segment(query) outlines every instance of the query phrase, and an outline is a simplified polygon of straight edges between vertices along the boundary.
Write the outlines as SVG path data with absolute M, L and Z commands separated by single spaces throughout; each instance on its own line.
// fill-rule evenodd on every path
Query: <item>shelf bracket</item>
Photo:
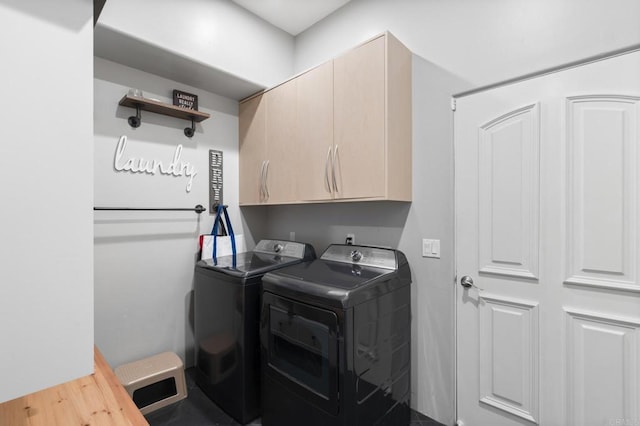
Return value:
M 184 130 L 185 137 L 186 136 L 190 138 L 194 136 L 195 132 L 195 122 L 194 117 L 191 117 L 191 127 L 186 127 Z
M 141 106 L 138 104 L 135 105 L 136 110 L 136 114 L 135 116 L 131 116 L 128 118 L 128 122 L 132 128 L 138 128 L 141 124 Z

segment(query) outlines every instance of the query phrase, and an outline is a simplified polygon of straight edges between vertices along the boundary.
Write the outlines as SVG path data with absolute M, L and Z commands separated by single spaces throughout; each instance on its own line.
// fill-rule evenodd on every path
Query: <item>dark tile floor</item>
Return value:
M 231 418 L 223 411 L 214 404 L 199 388 L 194 381 L 192 369 L 187 369 L 185 373 L 188 391 L 188 395 L 187 399 L 163 408 L 149 414 L 145 417 L 151 426 L 238 426 L 239 424 Z M 442 424 L 412 410 L 412 414 L 410 426 L 443 426 Z M 260 418 L 249 424 L 252 425 L 261 425 Z

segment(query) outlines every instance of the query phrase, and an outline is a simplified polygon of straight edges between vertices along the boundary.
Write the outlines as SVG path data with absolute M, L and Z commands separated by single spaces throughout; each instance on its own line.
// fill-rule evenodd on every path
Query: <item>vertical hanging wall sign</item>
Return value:
M 214 206 L 218 204 L 223 204 L 223 155 L 222 151 L 214 150 L 209 150 L 209 179 L 210 183 L 209 188 L 210 214 L 215 214 Z

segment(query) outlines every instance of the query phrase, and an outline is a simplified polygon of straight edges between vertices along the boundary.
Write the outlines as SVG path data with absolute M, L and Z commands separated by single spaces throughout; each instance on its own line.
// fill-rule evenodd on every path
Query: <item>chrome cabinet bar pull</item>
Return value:
M 260 201 L 264 201 L 266 197 L 265 186 L 265 171 L 266 161 L 263 161 L 261 166 L 260 179 Z
M 334 189 L 336 193 L 337 194 L 339 190 L 338 188 L 336 176 L 336 169 L 337 165 L 336 161 L 338 153 L 338 149 L 339 147 L 340 146 L 336 145 L 333 153 L 332 164 L 332 171 L 333 183 Z
M 325 182 L 328 188 L 330 193 L 333 193 L 333 189 L 331 183 L 329 179 L 329 170 L 328 172 L 330 158 L 331 158 L 332 147 L 330 145 L 329 147 L 325 163 Z
M 270 198 L 270 194 L 268 188 L 268 172 L 269 168 L 270 160 L 267 160 L 266 163 L 264 177 L 264 185 L 266 197 L 265 201 L 266 201 Z

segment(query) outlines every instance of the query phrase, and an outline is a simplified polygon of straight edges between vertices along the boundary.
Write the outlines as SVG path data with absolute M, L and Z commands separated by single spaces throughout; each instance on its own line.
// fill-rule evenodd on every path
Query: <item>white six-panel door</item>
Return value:
M 640 205 L 640 51 L 459 98 L 455 118 L 457 309 L 457 418 L 466 426 L 532 425 L 640 425 Z M 467 288 L 459 284 L 464 276 Z

